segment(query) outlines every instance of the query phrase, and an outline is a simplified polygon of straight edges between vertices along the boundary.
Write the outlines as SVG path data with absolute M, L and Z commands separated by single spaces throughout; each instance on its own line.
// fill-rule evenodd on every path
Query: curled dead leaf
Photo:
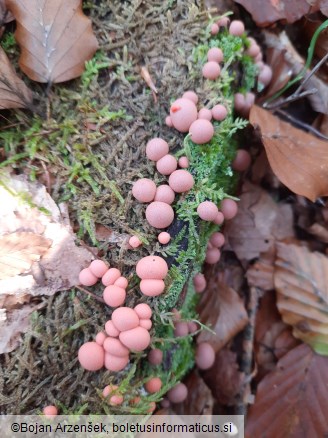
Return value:
M 328 355 L 328 258 L 323 254 L 316 252 L 310 252 L 306 247 L 298 246 L 293 244 L 277 243 L 277 257 L 274 275 L 274 282 L 277 293 L 277 306 L 285 323 L 290 324 L 293 328 L 293 335 L 312 346 L 315 351 L 321 354 Z
M 33 99 L 32 92 L 25 84 L 16 74 L 6 54 L 0 46 L 0 109 L 20 108 L 27 107 L 31 104 Z
M 90 19 L 85 16 L 82 10 L 82 0 L 45 0 L 41 2 L 37 0 L 29 0 L 28 7 L 20 0 L 7 0 L 6 4 L 15 17 L 17 24 L 15 35 L 17 41 L 22 51 L 19 61 L 20 68 L 32 80 L 44 83 L 57 83 L 70 80 L 81 75 L 84 70 L 85 62 L 91 59 L 98 47 L 98 43 L 92 29 Z
M 4 0 L 0 0 L 0 27 L 4 24 L 11 22 L 14 18 L 13 16 L 8 10 L 6 6 L 6 1 Z
M 306 344 L 301 344 L 282 357 L 277 364 L 277 369 L 264 377 L 258 387 L 254 405 L 250 407 L 245 434 L 245 438 L 261 437 L 272 438 L 295 437 L 323 437 L 328 435 L 328 406 L 327 402 L 328 394 L 328 360 L 316 354 Z
M 305 15 L 311 12 L 318 10 L 318 2 L 314 2 L 310 0 L 234 0 L 243 6 L 252 16 L 257 25 L 261 26 L 265 26 L 280 20 L 285 20 L 289 23 L 292 23 L 298 20 Z
M 208 283 L 207 291 L 203 295 L 199 304 L 200 314 L 200 318 L 202 322 L 211 327 L 215 334 L 213 334 L 208 331 L 202 331 L 198 337 L 196 342 L 210 342 L 214 349 L 218 351 L 231 339 L 246 326 L 248 322 L 248 318 L 243 301 L 235 291 L 223 283 L 219 282 L 218 278 L 214 277 Z
M 269 162 L 273 171 L 282 183 L 295 193 L 306 197 L 314 202 L 318 197 L 328 195 L 328 143 L 313 136 L 304 131 L 298 129 L 274 116 L 268 111 L 254 105 L 251 110 L 250 117 L 250 122 L 254 127 L 259 129 Z
M 52 241 L 40 235 L 29 232 L 17 232 L 0 237 L 0 280 L 14 276 L 28 271 L 31 267 L 33 262 L 38 261 L 51 245 Z

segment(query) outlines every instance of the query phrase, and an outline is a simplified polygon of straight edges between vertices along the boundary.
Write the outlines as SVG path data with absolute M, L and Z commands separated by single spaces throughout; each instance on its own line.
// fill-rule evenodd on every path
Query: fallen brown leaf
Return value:
M 81 0 L 37 0 L 29 0 L 28 7 L 20 0 L 7 0 L 6 4 L 15 17 L 17 24 L 15 37 L 22 51 L 19 61 L 20 68 L 32 80 L 44 83 L 57 83 L 70 80 L 81 75 L 84 70 L 86 61 L 90 59 L 98 48 L 98 43 L 93 33 L 90 19 L 83 14 Z
M 6 1 L 4 0 L 0 0 L 0 27 L 4 24 L 11 22 L 14 18 L 13 16 L 8 10 L 6 6 Z
M 237 255 L 240 260 L 251 260 L 258 257 L 262 253 L 269 251 L 272 247 L 276 239 L 282 239 L 293 235 L 293 219 L 292 210 L 290 206 L 286 204 L 276 204 L 269 194 L 258 186 L 247 182 L 243 185 L 238 206 L 238 212 L 235 218 L 226 225 L 225 230 L 225 234 L 227 243 L 226 248 L 231 248 Z
M 328 153 L 327 142 L 319 139 L 311 135 L 304 131 L 298 129 L 274 116 L 268 111 L 267 111 L 255 105 L 251 108 L 250 121 L 255 128 L 259 128 L 262 140 L 267 153 L 268 159 L 273 171 L 282 183 L 295 193 L 306 197 L 314 202 L 318 197 L 328 195 Z
M 257 366 L 257 370 L 256 381 L 262 379 L 265 374 L 275 369 L 278 359 L 300 343 L 292 336 L 290 327 L 283 322 L 276 305 L 276 295 L 273 290 L 264 294 L 260 301 L 259 308 L 256 315 L 255 336 L 255 342 L 254 346 L 255 358 Z
M 323 254 L 316 252 L 310 252 L 307 248 L 293 244 L 277 243 L 277 257 L 274 275 L 274 282 L 277 292 L 277 306 L 285 323 L 290 324 L 293 328 L 293 335 L 312 346 L 315 351 L 321 354 L 328 355 L 328 258 Z
M 218 281 L 215 276 L 209 280 L 206 293 L 204 293 L 199 305 L 200 320 L 211 328 L 216 333 L 213 334 L 205 330 L 201 332 L 197 339 L 198 343 L 206 341 L 210 343 L 217 352 L 231 339 L 246 326 L 248 319 L 247 313 L 245 309 L 243 301 L 236 292 L 225 284 Z
M 237 361 L 237 357 L 236 353 L 232 352 L 228 348 L 224 348 L 216 354 L 216 358 L 213 367 L 203 373 L 204 380 L 212 390 L 213 395 L 220 405 L 225 405 L 232 406 L 236 404 L 237 399 L 240 394 L 245 378 L 243 373 L 239 371 L 239 367 Z
M 8 235 L 0 236 L 0 280 L 14 276 L 28 271 L 31 267 L 33 262 L 38 261 L 45 253 L 51 245 L 52 241 L 40 235 L 29 232 L 17 232 Z
M 16 74 L 7 56 L 0 46 L 0 109 L 18 108 L 27 107 L 31 104 L 33 98 L 32 96 L 32 92 Z
M 270 373 L 262 380 L 258 387 L 254 405 L 250 407 L 245 434 L 246 438 L 280 438 L 323 437 L 328 435 L 328 406 L 327 402 L 328 394 L 328 363 L 327 359 L 316 354 L 306 344 L 301 344 L 285 355 L 277 364 L 277 370 Z
M 261 26 L 265 26 L 280 20 L 285 20 L 289 23 L 292 23 L 298 20 L 305 15 L 318 9 L 318 6 L 312 3 L 318 3 L 308 0 L 234 0 L 243 6 L 252 16 L 257 25 Z

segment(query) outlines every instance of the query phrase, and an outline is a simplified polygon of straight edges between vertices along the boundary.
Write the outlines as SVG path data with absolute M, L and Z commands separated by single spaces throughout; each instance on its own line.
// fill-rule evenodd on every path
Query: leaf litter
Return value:
M 19 62 L 20 68 L 32 80 L 43 83 L 57 83 L 70 80 L 81 75 L 85 68 L 85 62 L 91 59 L 98 48 L 98 42 L 92 30 L 91 21 L 82 11 L 82 0 L 30 0 L 28 6 L 19 0 L 7 0 L 6 5 L 15 17 L 17 24 L 15 37 L 22 50 Z
M 94 257 L 88 249 L 76 246 L 75 237 L 70 227 L 62 217 L 60 210 L 47 192 L 43 185 L 28 182 L 26 176 L 15 176 L 3 171 L 1 175 L 0 200 L 2 207 L 2 219 L 0 227 L 0 307 L 5 310 L 6 320 L 1 321 L 0 342 L 0 353 L 11 351 L 18 345 L 18 334 L 28 328 L 27 317 L 33 310 L 40 308 L 40 300 L 32 300 L 33 297 L 47 296 L 79 284 L 78 275 L 80 271 Z M 62 263 L 66 259 L 71 263 Z

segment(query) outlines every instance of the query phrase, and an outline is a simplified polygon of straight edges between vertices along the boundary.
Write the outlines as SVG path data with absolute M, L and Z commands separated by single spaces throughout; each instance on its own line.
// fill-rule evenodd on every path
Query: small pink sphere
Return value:
M 135 328 L 139 325 L 139 318 L 135 310 L 128 307 L 121 307 L 119 308 L 114 310 L 113 314 L 112 315 L 112 321 L 116 329 L 120 331 L 121 332 Z
M 96 336 L 95 340 L 97 344 L 101 346 L 103 345 L 105 340 L 107 337 L 105 333 L 103 332 L 99 332 Z
M 133 236 L 129 239 L 129 243 L 132 248 L 138 248 L 141 244 L 142 246 L 142 243 L 138 236 Z
M 188 323 L 184 322 L 177 322 L 176 324 L 175 322 L 174 336 L 177 337 L 183 337 L 188 335 L 189 334 Z
M 188 132 L 191 123 L 197 119 L 197 108 L 195 104 L 189 99 L 184 98 L 180 98 L 175 101 L 171 106 L 170 110 L 170 114 L 172 121 L 173 125 L 178 131 L 183 132 Z
M 93 261 L 92 261 L 89 267 L 90 271 L 97 277 L 100 278 L 108 271 L 109 267 L 101 260 L 95 260 Z
M 251 157 L 248 151 L 241 149 L 240 148 L 237 152 L 236 156 L 232 163 L 232 168 L 237 171 L 242 172 L 246 170 L 250 166 L 251 162 Z
M 219 211 L 213 222 L 217 225 L 221 225 L 224 221 L 224 217 L 222 213 L 222 212 Z
M 102 284 L 105 286 L 113 285 L 117 279 L 121 276 L 121 272 L 116 268 L 110 268 L 105 274 L 102 278 Z
M 154 199 L 156 191 L 156 187 L 155 182 L 147 178 L 143 178 L 138 180 L 134 183 L 134 184 L 132 188 L 132 193 L 133 195 L 138 201 L 143 203 L 150 202 Z
M 182 383 L 180 383 L 176 385 L 169 391 L 168 390 L 167 396 L 170 402 L 175 403 L 180 403 L 184 401 L 187 397 L 188 395 L 188 391 L 187 386 Z
M 234 97 L 234 107 L 237 112 L 241 112 L 243 111 L 246 104 L 245 97 L 244 95 L 240 93 L 236 93 Z
M 218 78 L 220 76 L 221 70 L 221 69 L 218 63 L 213 61 L 208 61 L 210 62 L 205 63 L 202 69 L 202 73 L 205 78 L 210 80 L 214 80 Z
M 145 350 L 149 346 L 150 342 L 150 336 L 148 331 L 142 327 L 138 326 L 138 327 L 120 333 L 119 338 L 124 345 L 131 350 L 139 352 Z
M 146 154 L 149 160 L 153 161 L 157 161 L 169 152 L 169 147 L 168 143 L 164 140 L 160 138 L 153 138 L 147 143 L 146 150 Z
M 114 283 L 114 285 L 124 289 L 126 289 L 128 285 L 128 279 L 122 276 L 118 278 Z
M 239 20 L 233 20 L 230 25 L 229 28 L 229 32 L 231 35 L 238 36 L 242 36 L 245 31 L 245 27 L 243 22 Z
M 148 205 L 146 212 L 146 218 L 149 224 L 154 227 L 160 229 L 166 228 L 173 222 L 174 218 L 174 212 L 171 206 L 163 202 L 155 201 Z
M 117 393 L 118 394 L 116 394 L 109 398 L 109 404 L 113 406 L 121 405 L 123 403 L 124 399 L 122 395 Z M 109 385 L 105 387 L 103 391 L 103 396 L 106 398 L 114 391 L 118 389 L 118 386 L 114 385 Z
M 171 187 L 168 185 L 164 184 L 159 186 L 158 185 L 155 196 L 154 201 L 165 202 L 163 203 L 171 204 L 173 203 L 175 198 L 175 194 Z
M 136 268 L 136 272 L 139 278 L 143 279 L 154 279 L 163 280 L 166 276 L 168 272 L 168 266 L 166 262 L 162 257 L 156 256 L 148 256 L 143 258 L 137 263 Z
M 254 59 L 256 64 L 257 64 L 260 69 L 261 70 L 262 70 L 264 66 L 263 59 L 263 55 L 261 51 Z
M 201 370 L 205 370 L 211 368 L 213 365 L 215 361 L 215 352 L 213 348 L 210 344 L 206 342 L 203 342 L 197 345 L 196 354 L 195 358 L 196 364 Z
M 188 327 L 189 333 L 193 333 L 197 332 L 197 331 L 199 328 L 197 323 L 193 321 L 189 322 L 188 323 Z
M 194 181 L 193 177 L 190 172 L 187 171 L 182 169 L 180 169 L 175 171 L 170 175 L 169 180 L 169 184 L 173 191 L 177 193 L 181 193 L 189 191 L 193 186 L 194 185 Z
M 103 347 L 99 345 L 95 342 L 87 342 L 81 346 L 78 352 L 78 358 L 81 366 L 85 369 L 89 371 L 96 371 L 100 369 L 104 366 L 104 361 L 105 353 Z
M 212 120 L 212 111 L 206 108 L 203 108 L 199 111 L 198 115 L 198 119 L 204 119 L 210 121 Z
M 118 337 L 118 336 L 120 332 L 115 326 L 113 322 L 110 320 L 106 322 L 105 326 L 105 330 L 108 336 L 114 337 Z
M 126 293 L 125 289 L 122 288 L 115 285 L 110 285 L 105 288 L 105 289 L 103 293 L 103 298 L 106 304 L 111 307 L 118 307 L 122 305 L 125 301 L 126 297 Z
M 260 54 L 261 50 L 257 43 L 251 43 L 250 47 L 247 49 L 246 54 L 254 58 L 256 58 L 257 55 Z
M 149 319 L 140 319 L 140 323 L 139 321 L 140 327 L 144 328 L 149 331 L 151 329 L 152 325 L 152 321 Z
M 167 116 L 165 119 L 165 124 L 169 127 L 173 127 L 173 125 L 172 120 L 170 116 Z
M 272 74 L 272 70 L 268 65 L 264 64 L 263 68 L 258 77 L 258 80 L 263 86 L 267 86 L 270 82 L 272 78 L 273 72 Z
M 162 402 L 161 400 L 161 407 L 165 409 L 169 408 L 171 405 L 170 401 L 166 398 L 163 398 Z
M 250 92 L 247 92 L 245 97 L 245 101 L 247 106 L 250 110 L 250 107 L 254 104 L 255 100 L 255 94 Z
M 123 370 L 129 362 L 129 356 L 121 357 L 115 356 L 109 353 L 105 353 L 105 368 L 110 371 L 114 371 L 117 372 Z M 112 396 L 111 399 L 113 398 Z
M 221 204 L 220 208 L 224 216 L 225 220 L 227 220 L 231 219 L 236 216 L 238 209 L 237 203 L 233 200 L 229 199 L 224 199 L 221 203 Z
M 91 271 L 89 268 L 84 268 L 79 274 L 79 283 L 85 286 L 91 286 L 97 283 L 98 279 Z
M 125 357 L 129 355 L 129 350 L 121 343 L 119 339 L 111 337 L 107 337 L 105 341 L 103 346 L 106 352 L 115 356 L 120 357 Z
M 222 62 L 223 60 L 223 53 L 221 49 L 219 48 L 214 47 L 208 50 L 207 57 L 208 61 L 212 61 L 218 63 Z
M 163 280 L 153 279 L 145 279 L 140 281 L 140 289 L 141 291 L 144 295 L 152 297 L 160 295 L 164 291 L 165 287 L 165 284 Z
M 210 248 L 212 249 L 208 249 L 206 252 L 205 262 L 209 264 L 214 264 L 218 262 L 220 260 L 221 254 L 220 250 L 216 248 Z
M 209 201 L 205 201 L 201 203 L 200 203 L 197 209 L 197 212 L 200 218 L 205 221 L 213 221 L 216 217 L 218 213 L 218 209 L 216 205 L 213 202 Z
M 156 165 L 157 171 L 163 175 L 170 175 L 173 171 L 177 169 L 177 161 L 175 157 L 169 154 L 167 154 L 159 160 L 157 161 Z
M 151 394 L 158 392 L 159 392 L 162 386 L 162 382 L 160 378 L 156 377 L 152 378 L 146 382 L 145 387 L 146 391 Z
M 140 319 L 150 319 L 152 315 L 152 311 L 149 305 L 145 303 L 141 303 L 136 306 L 135 306 L 134 310 L 137 314 Z
M 230 20 L 228 17 L 221 17 L 223 18 L 219 19 L 217 23 L 219 27 L 228 27 Z
M 178 161 L 178 165 L 182 168 L 188 168 L 189 164 L 189 161 L 187 157 L 185 156 L 181 156 L 183 157 L 180 157 Z
M 209 241 L 214 247 L 219 248 L 223 246 L 225 242 L 225 238 L 223 234 L 219 232 L 214 232 L 211 236 Z
M 47 418 L 53 418 L 58 415 L 58 409 L 57 407 L 53 405 L 50 405 L 45 407 L 44 406 L 43 413 Z
M 226 108 L 224 105 L 220 104 L 216 105 L 212 108 L 212 115 L 215 120 L 220 121 L 224 120 L 227 116 L 228 113 Z
M 196 106 L 198 102 L 198 97 L 196 93 L 194 91 L 188 90 L 190 91 L 186 91 L 183 95 L 182 98 L 185 98 L 191 100 Z
M 158 235 L 158 241 L 162 244 L 166 244 L 171 240 L 171 236 L 170 234 L 166 232 L 163 232 Z
M 198 119 L 191 124 L 189 131 L 190 137 L 193 142 L 197 144 L 204 144 L 209 142 L 212 138 L 214 134 L 214 128 L 211 122 L 207 120 L 203 119 Z
M 206 280 L 203 274 L 199 273 L 194 276 L 193 281 L 194 286 L 195 290 L 198 293 L 202 293 L 206 288 L 206 284 L 207 286 Z
M 158 349 L 152 349 L 148 354 L 148 360 L 150 364 L 154 365 L 158 365 L 162 363 L 163 358 L 163 354 L 162 350 Z
M 211 33 L 212 35 L 216 35 L 219 31 L 219 26 L 215 23 L 214 22 L 211 26 Z

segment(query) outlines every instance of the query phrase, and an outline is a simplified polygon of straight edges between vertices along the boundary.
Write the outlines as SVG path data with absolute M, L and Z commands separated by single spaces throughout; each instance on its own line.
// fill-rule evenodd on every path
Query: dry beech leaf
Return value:
M 38 261 L 51 245 L 52 241 L 40 235 L 29 232 L 17 232 L 0 237 L 0 280 L 14 276 L 28 271 L 31 267 L 33 262 Z
M 27 107 L 31 104 L 32 100 L 32 92 L 16 74 L 7 56 L 0 46 L 0 109 L 4 109 L 17 108 Z
M 254 405 L 250 407 L 245 434 L 245 438 L 282 438 L 325 437 L 328 433 L 328 406 L 327 402 L 328 396 L 328 363 L 327 359 L 314 353 L 307 345 L 302 344 L 289 352 L 278 362 L 276 370 L 264 377 L 258 387 Z
M 238 212 L 236 216 L 233 220 L 228 222 L 225 228 L 225 233 L 227 244 L 237 255 L 240 260 L 251 260 L 268 251 L 272 248 L 276 239 L 282 239 L 293 235 L 293 215 L 291 206 L 285 204 L 279 205 L 271 198 L 269 194 L 258 186 L 246 182 L 242 188 L 242 192 L 238 206 Z
M 284 323 L 278 310 L 276 304 L 276 294 L 272 291 L 264 294 L 260 301 L 258 310 L 256 316 L 254 349 L 257 368 L 256 380 L 258 381 L 262 379 L 265 374 L 274 369 L 275 369 L 277 361 L 286 353 L 299 344 L 299 341 L 292 337 L 291 328 Z
M 216 333 L 213 334 L 205 330 L 201 332 L 197 339 L 198 343 L 206 341 L 211 343 L 215 351 L 219 351 L 226 343 L 245 327 L 248 322 L 248 317 L 242 300 L 236 292 L 225 284 L 218 281 L 218 278 L 214 277 L 209 280 L 207 290 L 203 295 L 199 305 L 200 320 L 211 328 Z
M 250 118 L 250 122 L 255 128 L 259 128 L 262 140 L 265 147 L 269 162 L 273 171 L 282 183 L 295 193 L 306 197 L 314 202 L 318 197 L 328 195 L 328 143 L 292 126 L 276 117 L 269 112 L 255 105 L 251 108 Z
M 17 24 L 15 37 L 22 51 L 19 61 L 20 68 L 32 80 L 44 83 L 57 83 L 70 80 L 81 75 L 84 70 L 85 62 L 91 59 L 98 47 L 98 43 L 93 33 L 90 19 L 83 14 L 81 0 L 29 0 L 28 5 L 22 0 L 7 0 L 6 4 L 15 17 Z
M 11 22 L 14 18 L 11 13 L 7 9 L 5 0 L 0 0 L 0 28 L 3 24 Z
M 321 354 L 328 355 L 328 258 L 323 254 L 316 252 L 310 252 L 307 248 L 291 244 L 277 243 L 277 257 L 274 275 L 274 282 L 277 293 L 277 306 L 285 323 L 290 324 L 293 328 L 293 335 L 297 338 L 311 345 L 316 352 Z
M 234 0 L 243 6 L 252 16 L 257 25 L 261 26 L 265 26 L 280 20 L 285 20 L 290 23 L 292 23 L 298 20 L 305 15 L 311 12 L 318 10 L 317 2 L 314 2 L 310 0 Z

